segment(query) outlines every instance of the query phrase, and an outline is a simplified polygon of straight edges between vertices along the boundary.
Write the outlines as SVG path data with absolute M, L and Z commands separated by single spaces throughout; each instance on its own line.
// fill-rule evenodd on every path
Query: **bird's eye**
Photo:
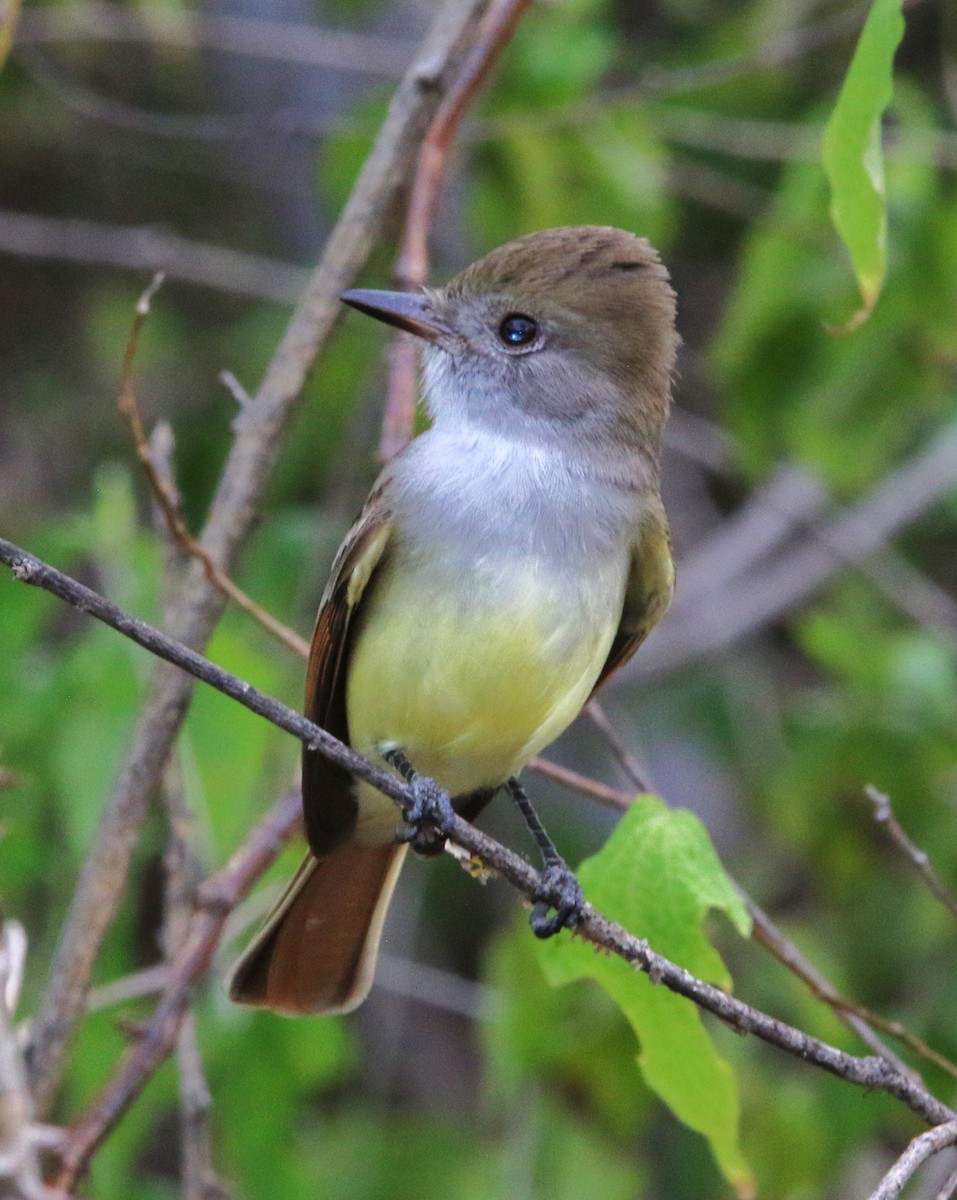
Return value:
M 503 343 L 510 347 L 520 347 L 529 345 L 537 337 L 539 330 L 538 323 L 533 319 L 523 314 L 513 313 L 506 316 L 501 322 L 498 332 Z

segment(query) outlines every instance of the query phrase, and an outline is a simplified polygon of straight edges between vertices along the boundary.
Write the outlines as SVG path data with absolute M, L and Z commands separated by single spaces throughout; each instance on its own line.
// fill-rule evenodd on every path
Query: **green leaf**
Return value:
M 874 0 L 846 77 L 824 135 L 823 165 L 831 186 L 831 216 L 849 252 L 864 305 L 847 323 L 845 329 L 853 329 L 868 318 L 880 293 L 885 274 L 887 221 L 883 158 L 881 143 L 881 116 L 893 97 L 893 58 L 905 30 L 900 0 Z
M 578 873 L 587 898 L 595 907 L 650 942 L 653 948 L 699 976 L 727 988 L 731 981 L 720 957 L 701 928 L 709 909 L 721 909 L 744 936 L 751 927 L 744 905 L 725 874 L 703 826 L 690 812 L 670 809 L 654 796 L 633 803 L 602 851 L 583 863 Z M 751 1195 L 754 1185 L 738 1144 L 739 1101 L 731 1068 L 717 1053 L 700 1020 L 695 1005 L 657 985 L 619 959 L 596 953 L 593 947 L 577 939 L 561 938 L 539 945 L 541 967 L 554 987 L 585 977 L 596 980 L 619 1005 L 640 1041 L 638 1061 L 647 1084 L 682 1121 L 708 1139 L 717 1164 L 740 1195 Z

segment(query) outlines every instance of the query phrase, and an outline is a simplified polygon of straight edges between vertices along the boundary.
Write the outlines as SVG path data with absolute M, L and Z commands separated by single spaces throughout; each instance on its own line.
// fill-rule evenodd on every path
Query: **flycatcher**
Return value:
M 659 492 L 660 453 L 676 350 L 675 299 L 666 270 L 649 242 L 615 228 L 584 226 L 538 232 L 503 246 L 458 274 L 443 288 L 408 294 L 359 290 L 343 293 L 344 302 L 425 341 L 424 381 L 431 427 L 385 468 L 336 557 L 318 614 L 308 667 L 305 714 L 369 758 L 381 758 L 417 785 L 429 776 L 451 797 L 455 810 L 472 819 L 504 783 L 522 800 L 515 776 L 570 724 L 599 686 L 632 655 L 670 602 L 674 578 L 669 532 Z M 424 851 L 440 849 L 447 831 L 448 797 L 419 789 L 407 832 L 393 802 L 306 749 L 303 758 L 303 805 L 310 854 L 262 929 L 231 973 L 232 999 L 290 1014 L 347 1012 L 362 1002 L 370 990 L 382 926 L 409 840 Z M 541 895 L 533 927 L 543 937 L 580 916 L 581 894 L 562 861 L 545 847 L 551 885 Z

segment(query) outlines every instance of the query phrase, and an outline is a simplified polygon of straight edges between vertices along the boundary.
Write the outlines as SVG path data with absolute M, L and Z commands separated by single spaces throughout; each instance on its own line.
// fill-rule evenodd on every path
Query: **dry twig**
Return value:
M 135 391 L 133 369 L 142 329 L 149 314 L 152 299 L 165 277 L 159 272 L 137 302 L 134 320 L 124 355 L 118 401 L 119 412 L 130 428 L 137 454 L 153 496 L 165 519 L 169 535 L 182 551 L 200 563 L 209 581 L 269 633 L 299 657 L 307 658 L 310 644 L 257 603 L 220 568 L 201 544 L 190 533 L 181 509 L 179 494 L 171 477 L 165 476 L 154 460 L 154 452 L 144 426 Z
M 957 918 L 957 899 L 947 887 L 931 863 L 928 855 L 913 842 L 894 815 L 890 798 L 871 784 L 864 788 L 865 795 L 873 802 L 875 820 L 883 826 L 892 842 L 915 868 L 931 893 L 947 910 L 951 915 Z
M 706 654 L 714 654 L 798 607 L 845 566 L 856 564 L 882 550 L 893 536 L 953 491 L 957 474 L 957 426 L 943 428 L 928 444 L 854 506 L 821 524 L 811 539 L 770 562 L 763 570 L 760 589 L 755 587 L 751 578 L 737 576 L 717 595 L 711 591 L 708 605 L 692 603 L 680 589 L 667 623 L 659 626 L 639 657 L 636 668 L 627 667 L 608 684 L 612 690 L 627 682 L 633 668 L 646 675 L 675 670 Z
M 905 1151 L 885 1175 L 877 1189 L 871 1195 L 870 1200 L 895 1200 L 915 1173 L 930 1157 L 957 1143 L 957 1121 L 950 1121 L 938 1125 L 914 1138 Z
M 5 1200 L 67 1200 L 63 1195 L 44 1187 L 37 1150 L 55 1143 L 60 1132 L 34 1125 L 33 1111 L 13 1018 L 23 974 L 27 944 L 24 928 L 13 920 L 0 924 L 0 1195 Z
M 171 279 L 233 295 L 291 306 L 308 280 L 309 271 L 295 264 L 181 237 L 170 231 L 143 226 L 125 226 L 74 218 L 65 218 L 0 209 L 0 253 L 30 259 L 69 262 L 86 266 L 105 266 L 138 272 L 164 270 Z
M 538 756 L 529 763 L 529 768 L 538 773 L 614 809 L 623 810 L 631 805 L 633 797 L 554 762 Z
M 396 269 L 399 285 L 407 289 L 424 287 L 428 276 L 428 237 L 441 184 L 446 158 L 463 116 L 512 35 L 532 0 L 498 0 L 488 11 L 475 41 L 452 88 L 447 93 L 434 116 L 422 143 L 406 216 L 402 247 Z M 418 352 L 415 340 L 409 335 L 399 334 L 393 342 L 390 357 L 388 397 L 383 422 L 379 453 L 380 461 L 388 462 L 405 447 L 411 438 L 414 425 Z

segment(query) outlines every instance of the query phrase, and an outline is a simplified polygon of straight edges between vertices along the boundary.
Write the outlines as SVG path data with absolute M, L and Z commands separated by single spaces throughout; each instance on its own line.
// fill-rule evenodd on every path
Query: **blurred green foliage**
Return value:
M 682 407 L 723 425 L 735 438 L 731 477 L 694 477 L 715 521 L 783 461 L 798 460 L 841 502 L 854 503 L 957 416 L 957 194 L 946 164 L 953 123 L 939 71 L 935 4 L 914 3 L 896 66 L 887 167 L 888 277 L 871 319 L 847 337 L 828 333 L 858 302 L 849 260 L 830 223 L 818 142 L 854 49 L 851 5 L 811 5 L 565 0 L 530 11 L 463 136 L 436 245 L 438 278 L 504 239 L 553 223 L 610 222 L 647 234 L 664 252 L 678 285 L 685 350 L 677 394 Z M 424 920 L 401 948 L 483 983 L 483 1014 L 473 1022 L 378 991 L 354 1019 L 293 1022 L 231 1008 L 216 977 L 199 1002 L 199 1041 L 213 1096 L 216 1161 L 239 1197 L 381 1200 L 397 1197 L 707 1197 L 730 1194 L 703 1140 L 672 1118 L 641 1078 L 632 1027 L 605 991 L 583 982 L 552 989 L 523 920 L 494 924 L 502 888 L 479 889 L 440 861 L 424 874 Z M 898 815 L 947 880 L 957 883 L 957 840 L 949 835 L 957 797 L 957 674 L 954 632 L 914 620 L 866 575 L 844 574 L 756 648 L 710 660 L 629 694 L 623 708 L 651 756 L 702 811 L 726 863 L 840 990 L 908 1025 L 943 1053 L 957 1058 L 954 925 L 874 826 L 861 790 L 869 782 L 892 794 Z M 113 401 L 118 364 L 143 278 L 5 258 L 0 293 L 16 319 L 0 323 L 2 531 L 150 621 L 161 618 L 163 554 Z M 0 575 L 0 764 L 16 777 L 0 794 L 2 910 L 28 924 L 32 950 L 21 1013 L 32 1012 L 97 816 L 118 770 L 150 665 L 136 647 Z M 216 177 L 209 148 L 99 130 L 39 85 L 28 58 L 14 54 L 0 79 L 0 205 L 122 223 L 168 221 L 183 235 L 266 253 L 293 255 L 282 190 L 240 173 Z M 381 332 L 351 318 L 333 338 L 304 396 L 240 579 L 256 599 L 305 632 L 334 549 L 371 480 L 384 371 Z M 737 1079 L 742 1152 L 763 1195 L 789 1199 L 867 1195 L 875 1164 L 917 1131 L 908 1112 L 693 1018 Z M 199 527 L 227 447 L 235 405 L 215 381 L 224 366 L 253 389 L 286 322 L 284 310 L 169 281 L 154 304 L 138 362 L 140 400 L 150 415 L 172 420 L 186 514 Z M 218 695 L 198 692 L 179 748 L 184 781 L 208 865 L 220 864 L 289 778 L 296 751 L 281 734 Z M 97 1157 L 87 1190 L 97 1200 L 178 1196 L 176 1068 L 167 1064 Z M 138 49 L 139 72 L 91 39 L 57 48 L 57 66 L 90 84 L 121 86 L 127 103 L 181 112 L 210 100 L 202 54 Z M 165 822 L 157 810 L 145 830 L 128 896 L 97 965 L 98 984 L 157 962 Z M 862 1047 L 793 977 L 719 921 L 708 924 L 740 996 L 858 1053 Z M 357 90 L 319 149 L 310 206 L 327 215 L 340 206 L 372 137 L 389 88 Z M 108 1077 L 125 1040 L 118 1021 L 145 1018 L 151 1002 L 136 999 L 91 1015 L 76 1046 L 58 1118 L 72 1116 Z M 214 660 L 295 705 L 303 671 L 247 620 L 228 612 L 209 650 Z M 957 578 L 954 496 L 900 537 L 895 550 L 939 589 L 953 594 Z M 561 844 L 590 853 L 606 828 L 584 803 L 572 817 L 551 799 Z M 708 533 L 677 490 L 669 501 L 682 554 Z M 652 928 L 667 869 L 655 863 L 639 934 Z M 576 740 L 581 768 L 609 772 L 606 748 Z M 953 1102 L 953 1080 L 922 1066 L 941 1100 Z M 278 885 L 297 857 L 292 848 L 268 878 Z M 801 39 L 798 16 L 830 36 Z M 391 259 L 381 252 L 368 275 L 384 279 Z M 790 51 L 752 61 L 784 37 Z M 732 802 L 708 806 L 726 779 Z M 743 1173 L 727 1141 L 725 1168 Z M 397 930 L 415 902 L 401 899 Z M 390 7 L 367 3 L 367 20 Z

